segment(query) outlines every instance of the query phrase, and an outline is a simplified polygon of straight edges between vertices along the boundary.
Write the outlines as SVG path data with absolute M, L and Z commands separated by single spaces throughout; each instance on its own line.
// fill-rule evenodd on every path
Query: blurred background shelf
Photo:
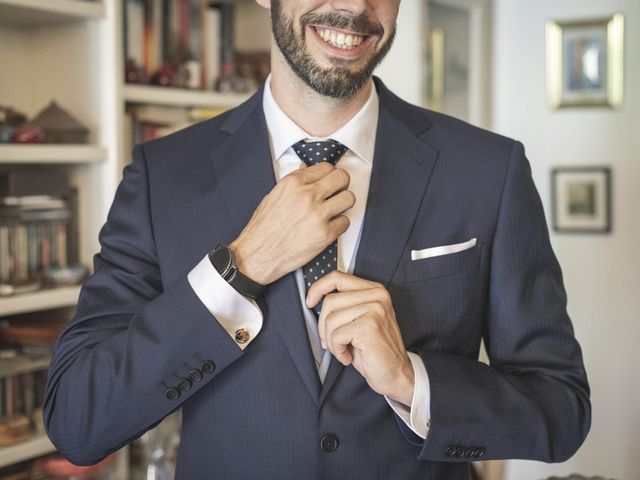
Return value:
M 0 468 L 16 463 L 50 453 L 55 452 L 56 448 L 45 434 L 35 436 L 31 439 L 9 447 L 0 447 Z
M 29 144 L 22 145 L 14 144 L 4 144 L 0 146 L 0 164 L 44 164 L 79 163 L 86 163 L 102 161 L 106 159 L 109 151 L 104 147 L 93 145 L 79 145 Z
M 65 0 L 0 0 L 0 24 L 20 26 L 30 26 L 70 21 L 105 17 L 105 4 L 101 1 Z
M 0 317 L 22 313 L 75 305 L 77 302 L 81 286 L 71 286 L 42 290 L 31 293 L 17 294 L 12 296 L 0 297 Z
M 200 107 L 213 107 L 232 108 L 240 104 L 251 96 L 249 94 L 227 93 L 222 93 L 211 91 L 190 90 L 181 88 L 175 88 L 132 84 L 128 84 L 123 86 L 123 96 L 125 101 L 132 103 L 140 103 L 171 106 Z

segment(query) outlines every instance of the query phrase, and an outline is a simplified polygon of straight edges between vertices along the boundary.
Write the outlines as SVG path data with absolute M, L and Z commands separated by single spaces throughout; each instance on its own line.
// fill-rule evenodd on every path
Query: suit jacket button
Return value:
M 459 446 L 455 448 L 454 453 L 454 457 L 459 458 L 460 458 L 463 456 L 464 452 L 464 448 Z
M 323 436 L 320 443 L 321 449 L 326 452 L 333 452 L 337 449 L 339 444 L 339 438 L 335 435 L 330 433 Z
M 166 393 L 167 398 L 171 400 L 175 400 L 179 398 L 181 394 L 179 390 L 175 388 L 172 387 L 167 390 Z
M 470 447 L 466 449 L 464 453 L 464 456 L 468 458 L 472 457 L 474 453 L 475 453 L 477 449 L 474 447 Z
M 205 374 L 209 374 L 213 372 L 215 369 L 215 365 L 212 361 L 208 360 L 204 360 L 201 365 L 201 369 Z
M 452 457 L 454 454 L 455 449 L 453 446 L 449 446 L 445 451 L 445 455 L 448 457 Z
M 181 378 L 178 383 L 178 388 L 183 391 L 186 391 L 190 389 L 192 384 L 190 380 L 186 378 Z
M 196 369 L 193 369 L 189 371 L 189 377 L 190 377 L 192 381 L 199 382 L 202 378 L 202 373 L 200 370 Z

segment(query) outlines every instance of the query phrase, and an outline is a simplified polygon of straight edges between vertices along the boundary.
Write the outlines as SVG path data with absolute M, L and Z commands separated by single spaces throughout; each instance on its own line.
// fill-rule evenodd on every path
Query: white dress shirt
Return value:
M 367 200 L 371 175 L 379 110 L 379 99 L 375 86 L 371 82 L 371 93 L 363 107 L 342 127 L 325 139 L 311 136 L 290 119 L 277 104 L 271 92 L 271 74 L 264 86 L 263 105 L 267 126 L 276 181 L 299 168 L 302 162 L 291 146 L 301 140 L 323 140 L 334 139 L 349 148 L 335 165 L 346 170 L 351 178 L 349 188 L 355 195 L 356 201 L 353 207 L 343 213 L 351 220 L 348 229 L 338 237 L 338 255 L 337 270 L 353 273 Z M 262 312 L 255 301 L 239 293 L 224 280 L 206 256 L 188 273 L 188 281 L 200 300 L 243 350 L 261 330 L 263 319 Z M 430 390 L 428 376 L 424 364 L 419 356 L 412 352 L 407 352 L 413 366 L 415 378 L 414 392 L 410 408 L 385 396 L 388 403 L 409 428 L 422 438 L 426 438 L 430 416 Z M 331 359 L 331 351 L 321 349 L 317 328 L 317 320 L 313 311 L 305 305 L 306 290 L 301 266 L 294 272 L 309 337 L 317 340 L 311 342 L 314 355 L 320 377 L 323 382 Z M 249 339 L 240 344 L 236 339 L 236 332 L 243 328 L 249 335 Z

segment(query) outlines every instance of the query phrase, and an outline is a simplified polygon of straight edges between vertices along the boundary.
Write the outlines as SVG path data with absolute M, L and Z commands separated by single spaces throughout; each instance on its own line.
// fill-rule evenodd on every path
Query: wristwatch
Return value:
M 234 288 L 240 293 L 253 299 L 257 299 L 263 292 L 265 286 L 251 279 L 238 270 L 233 251 L 227 245 L 219 244 L 208 254 L 209 259 L 214 267 L 223 278 Z

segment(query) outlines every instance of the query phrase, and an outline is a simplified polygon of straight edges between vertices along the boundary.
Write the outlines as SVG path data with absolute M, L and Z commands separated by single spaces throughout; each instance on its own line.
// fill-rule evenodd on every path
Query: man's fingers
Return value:
M 328 348 L 333 352 L 333 346 L 331 343 L 331 335 L 334 330 L 369 312 L 375 307 L 372 302 L 369 302 L 352 305 L 346 308 L 338 309 L 331 311 L 326 314 L 324 313 L 325 307 L 324 303 L 318 323 L 318 330 L 323 348 Z
M 380 286 L 379 283 L 371 281 L 337 270 L 334 270 L 317 280 L 309 288 L 306 298 L 306 305 L 310 308 L 316 305 L 323 296 L 336 290 L 341 291 L 350 291 L 367 289 Z M 335 255 L 336 251 L 331 253 Z
M 354 350 L 357 348 L 353 343 L 358 333 L 359 325 L 359 319 L 356 319 L 334 330 L 331 335 L 331 342 L 333 346 L 332 352 L 338 361 L 339 361 L 346 366 L 353 362 L 353 356 L 350 349 L 352 345 Z
M 331 197 L 325 200 L 325 205 L 327 209 L 329 218 L 332 218 L 342 213 L 351 208 L 355 205 L 356 198 L 354 193 L 350 190 L 342 190 Z
M 312 183 L 317 181 L 322 178 L 335 169 L 335 166 L 328 162 L 320 162 L 314 165 L 299 169 L 298 172 L 303 171 L 299 173 L 302 177 L 305 183 Z
M 331 317 L 335 317 L 333 321 L 337 321 L 345 315 L 350 314 L 350 320 L 363 313 L 360 309 L 353 310 L 352 308 L 368 305 L 372 308 L 375 308 L 372 304 L 376 297 L 376 292 L 374 288 L 344 292 L 333 292 L 329 294 L 324 298 L 321 311 L 318 320 L 318 331 L 322 342 L 323 348 L 326 348 L 324 340 L 327 331 L 326 322 L 327 318 Z
M 345 190 L 349 187 L 350 181 L 349 173 L 344 169 L 336 167 L 318 180 L 314 185 L 323 199 L 327 199 L 336 195 L 340 192 Z M 355 198 L 355 195 L 351 194 Z

